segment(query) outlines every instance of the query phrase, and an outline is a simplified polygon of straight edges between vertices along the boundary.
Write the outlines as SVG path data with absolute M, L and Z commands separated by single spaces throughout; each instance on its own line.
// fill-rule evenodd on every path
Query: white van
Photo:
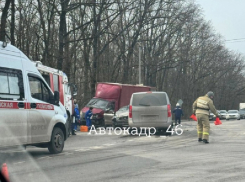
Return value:
M 166 92 L 139 92 L 137 93 L 133 93 L 130 101 L 128 121 L 130 127 L 138 127 L 136 128 L 145 127 L 155 127 L 157 131 L 167 130 L 170 125 L 172 128 L 172 118 L 170 101 Z
M 65 108 L 59 101 L 59 92 L 52 92 L 50 88 L 41 75 L 35 66 L 20 50 L 15 47 L 2 42 L 0 42 L 0 147 L 14 146 L 19 145 L 31 145 L 39 147 L 47 147 L 51 153 L 58 153 L 62 152 L 64 146 L 64 142 L 67 138 L 68 134 L 67 129 L 67 116 Z

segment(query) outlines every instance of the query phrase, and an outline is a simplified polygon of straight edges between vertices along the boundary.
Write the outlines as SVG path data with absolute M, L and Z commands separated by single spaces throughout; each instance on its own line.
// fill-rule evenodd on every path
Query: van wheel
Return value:
M 64 134 L 62 130 L 58 127 L 55 127 L 53 130 L 51 138 L 51 140 L 48 145 L 48 149 L 50 153 L 54 154 L 61 153 L 63 151 L 64 145 Z

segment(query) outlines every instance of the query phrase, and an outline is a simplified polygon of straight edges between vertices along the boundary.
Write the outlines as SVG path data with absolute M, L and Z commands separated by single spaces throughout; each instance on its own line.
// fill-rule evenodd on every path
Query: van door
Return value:
M 51 122 L 55 115 L 54 105 L 52 103 L 53 95 L 43 80 L 38 76 L 34 74 L 29 73 L 28 76 L 30 94 L 31 96 L 29 102 L 30 102 L 29 107 L 30 108 L 28 118 L 28 129 L 30 132 L 31 139 L 31 143 L 33 143 L 46 142 L 50 140 L 51 134 L 48 133 L 49 125 L 50 127 Z
M 19 69 L 15 69 L 0 67 L 0 146 L 10 146 L 23 144 L 27 143 L 27 114 L 26 105 L 27 105 L 25 97 L 22 71 Z M 19 67 L 22 68 L 21 61 Z

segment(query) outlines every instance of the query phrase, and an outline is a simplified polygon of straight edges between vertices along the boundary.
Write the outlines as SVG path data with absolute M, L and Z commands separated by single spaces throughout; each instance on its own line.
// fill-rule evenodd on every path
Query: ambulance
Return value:
M 30 145 L 38 147 L 48 148 L 49 152 L 54 154 L 61 153 L 63 150 L 65 141 L 68 136 L 68 129 L 66 125 L 68 116 L 65 108 L 60 101 L 60 96 L 58 91 L 53 92 L 32 61 L 30 61 L 26 55 L 17 48 L 4 42 L 0 42 L 0 147 L 16 146 L 21 145 L 27 146 Z

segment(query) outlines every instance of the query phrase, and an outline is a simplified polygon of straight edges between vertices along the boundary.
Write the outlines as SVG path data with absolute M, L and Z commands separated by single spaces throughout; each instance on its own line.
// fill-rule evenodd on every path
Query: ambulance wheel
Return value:
M 48 149 L 50 153 L 54 154 L 61 153 L 63 151 L 64 145 L 64 134 L 62 130 L 58 127 L 55 127 L 53 130 L 50 143 L 48 145 Z

